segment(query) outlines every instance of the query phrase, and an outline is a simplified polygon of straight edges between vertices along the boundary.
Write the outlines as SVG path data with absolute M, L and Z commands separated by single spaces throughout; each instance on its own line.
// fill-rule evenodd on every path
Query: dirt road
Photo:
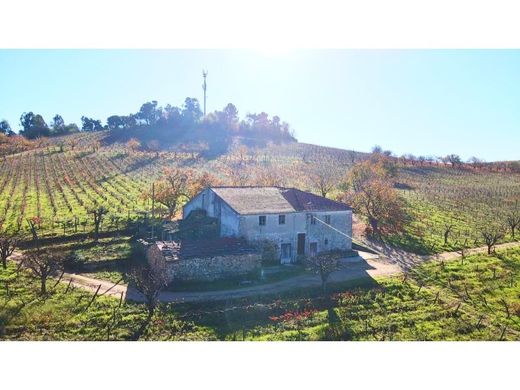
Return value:
M 165 302 L 180 303 L 184 302 L 215 301 L 269 294 L 275 294 L 293 290 L 315 287 L 319 287 L 321 283 L 319 276 L 311 274 L 304 274 L 276 282 L 260 285 L 254 285 L 235 289 L 198 292 L 175 292 L 165 291 L 160 294 L 160 301 Z M 366 254 L 366 258 L 360 257 L 344 260 L 341 269 L 331 274 L 329 282 L 342 282 L 370 277 L 397 275 L 401 270 L 397 265 L 390 262 L 377 259 L 372 255 Z M 129 300 L 141 302 L 143 298 L 139 292 L 133 288 L 126 285 L 114 285 L 114 283 L 88 277 L 78 274 L 70 274 L 66 273 L 63 277 L 63 282 L 67 283 L 72 280 L 71 285 L 95 292 L 101 286 L 98 293 L 119 298 L 123 293 L 123 297 Z
M 331 274 L 329 281 L 335 283 L 370 277 L 387 276 L 396 275 L 404 272 L 412 266 L 428 260 L 442 260 L 449 261 L 460 257 L 460 252 L 446 252 L 431 256 L 419 256 L 391 248 L 382 247 L 377 249 L 386 255 L 385 259 L 373 254 L 361 252 L 359 257 L 344 259 L 341 269 Z M 227 290 L 196 292 L 161 292 L 160 301 L 174 303 L 208 301 L 216 301 L 229 299 L 281 293 L 287 291 L 321 286 L 321 280 L 317 275 L 306 274 L 271 283 Z M 74 286 L 94 292 L 99 288 L 98 294 L 120 298 L 120 297 L 139 302 L 143 300 L 141 294 L 133 288 L 123 284 L 114 285 L 112 282 L 88 277 L 78 274 L 64 273 L 62 283 L 70 283 Z M 497 245 L 495 249 L 506 249 L 520 246 L 520 242 Z M 466 254 L 487 253 L 487 247 L 483 247 L 468 250 Z M 17 253 L 13 255 L 13 259 L 20 260 L 21 254 Z

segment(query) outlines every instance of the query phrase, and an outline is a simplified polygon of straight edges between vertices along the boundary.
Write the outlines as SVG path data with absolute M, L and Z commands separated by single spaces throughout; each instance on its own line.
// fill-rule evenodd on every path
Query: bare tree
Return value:
M 70 150 L 74 150 L 79 143 L 79 140 L 77 138 L 73 137 L 71 137 L 68 141 L 68 146 L 72 149 Z
M 334 166 L 327 161 L 321 159 L 315 162 L 309 172 L 309 178 L 313 186 L 320 192 L 321 196 L 325 197 L 334 189 L 335 185 L 339 182 L 339 178 L 335 174 Z
M 47 293 L 46 283 L 48 278 L 57 271 L 63 268 L 64 257 L 54 252 L 52 253 L 48 250 L 42 250 L 38 249 L 26 253 L 22 264 L 31 271 L 35 277 L 37 277 L 40 281 L 40 291 L 41 295 L 46 295 Z
M 469 159 L 468 158 L 468 163 L 472 165 L 474 169 L 478 169 L 482 168 L 484 164 L 484 160 L 481 159 L 474 156 Z
M 307 264 L 316 274 L 320 276 L 321 282 L 322 291 L 325 296 L 326 290 L 326 286 L 330 275 L 335 271 L 339 269 L 340 263 L 341 254 L 339 252 L 331 251 L 329 252 L 323 252 L 315 256 L 308 257 L 306 261 Z
M 506 220 L 509 227 L 511 231 L 513 241 L 514 239 L 515 241 L 515 233 L 516 229 L 520 226 L 520 211 L 517 205 L 515 205 L 515 208 L 509 212 L 510 213 L 506 216 Z
M 505 236 L 503 227 L 499 225 L 495 224 L 489 224 L 480 228 L 481 237 L 482 236 L 487 247 L 487 252 L 489 256 L 491 254 L 496 244 Z
M 99 232 L 100 226 L 103 220 L 104 216 L 108 213 L 108 209 L 105 206 L 101 206 L 90 210 L 89 213 L 93 215 L 94 221 L 94 237 L 95 241 L 98 241 L 99 237 Z
M 1 258 L 3 268 L 6 269 L 7 267 L 7 259 L 11 256 L 18 246 L 18 245 L 21 240 L 21 236 L 16 234 L 0 233 L 0 260 Z
M 451 233 L 455 225 L 451 223 L 447 223 L 449 224 L 445 224 L 444 229 L 443 235 L 444 237 L 444 245 L 446 245 L 448 244 L 449 236 Z
M 130 277 L 138 291 L 143 295 L 147 312 L 147 316 L 145 321 L 137 332 L 135 339 L 138 339 L 144 332 L 151 320 L 158 305 L 160 292 L 167 286 L 168 281 L 165 273 L 153 268 L 148 264 L 146 265 L 140 265 L 135 267 L 131 272 Z
M 454 154 L 450 154 L 448 155 L 442 158 L 442 159 L 445 164 L 449 164 L 454 168 L 462 166 L 463 163 L 462 160 L 459 155 Z

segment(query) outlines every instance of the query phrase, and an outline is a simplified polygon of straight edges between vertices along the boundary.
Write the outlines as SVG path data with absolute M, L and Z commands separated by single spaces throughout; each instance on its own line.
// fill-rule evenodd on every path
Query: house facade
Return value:
M 312 256 L 324 251 L 337 250 L 351 251 L 352 247 L 352 210 L 345 204 L 293 188 L 271 187 L 211 187 L 203 190 L 183 207 L 183 219 L 195 210 L 204 210 L 209 217 L 218 218 L 220 237 L 243 238 L 250 242 L 270 241 L 276 248 L 276 254 L 282 264 L 295 262 L 298 256 Z

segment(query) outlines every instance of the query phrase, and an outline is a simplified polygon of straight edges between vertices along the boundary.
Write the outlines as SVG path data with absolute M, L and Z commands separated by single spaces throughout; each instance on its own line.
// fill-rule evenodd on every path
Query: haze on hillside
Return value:
M 41 114 L 48 124 L 57 113 L 68 123 L 81 124 L 81 116 L 98 118 L 105 124 L 108 117 L 136 112 L 144 102 L 156 100 L 160 106 L 181 106 L 187 96 L 203 101 L 202 69 L 208 69 L 208 112 L 222 109 L 233 102 L 242 118 L 248 114 L 264 112 L 281 117 L 289 123 L 299 141 L 368 152 L 375 143 L 400 155 L 407 153 L 436 156 L 457 153 L 464 159 L 474 156 L 490 161 L 519 159 L 515 146 L 520 142 L 518 102 L 520 98 L 520 52 L 516 50 L 477 51 L 471 50 L 407 50 L 403 51 L 343 50 L 262 51 L 242 50 L 116 50 L 112 51 L 82 50 L 1 50 L 0 55 L 0 119 L 7 119 L 14 131 L 20 130 L 20 114 L 30 111 Z

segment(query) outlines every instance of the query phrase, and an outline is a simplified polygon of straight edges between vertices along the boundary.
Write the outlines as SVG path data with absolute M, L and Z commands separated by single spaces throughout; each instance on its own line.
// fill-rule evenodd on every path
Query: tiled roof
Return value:
M 287 213 L 305 211 L 341 211 L 350 210 L 350 207 L 345 204 L 338 202 L 307 192 L 293 188 L 273 187 L 213 187 L 210 189 L 214 192 L 232 208 L 238 213 L 244 215 L 251 214 L 274 213 Z
M 224 237 L 222 238 L 214 239 L 192 240 L 168 241 L 159 241 L 155 243 L 167 261 L 173 261 L 190 258 L 199 257 L 212 257 L 224 255 L 235 255 L 255 252 L 255 249 L 247 243 L 245 239 L 241 238 Z

